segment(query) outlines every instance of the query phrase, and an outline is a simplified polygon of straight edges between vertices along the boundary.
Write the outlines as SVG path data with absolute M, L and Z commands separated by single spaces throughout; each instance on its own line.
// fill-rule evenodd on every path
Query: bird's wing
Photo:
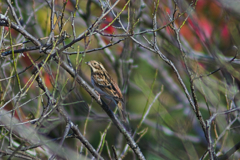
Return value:
M 99 88 L 97 89 L 101 89 L 104 93 L 118 101 L 121 100 L 122 102 L 122 95 L 121 91 L 118 86 L 113 80 L 108 73 L 100 72 L 93 75 L 94 76 L 95 86 Z

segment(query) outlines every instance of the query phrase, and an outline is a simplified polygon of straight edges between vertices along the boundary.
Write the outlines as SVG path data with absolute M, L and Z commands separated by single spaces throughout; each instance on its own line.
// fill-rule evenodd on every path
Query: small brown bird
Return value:
M 123 97 L 121 91 L 118 86 L 114 81 L 106 70 L 101 63 L 94 60 L 90 61 L 85 63 L 91 68 L 91 80 L 92 84 L 97 92 L 102 96 L 108 99 L 113 100 L 116 105 L 118 106 L 121 117 L 125 122 L 126 120 L 126 119 L 122 104 L 123 102 Z

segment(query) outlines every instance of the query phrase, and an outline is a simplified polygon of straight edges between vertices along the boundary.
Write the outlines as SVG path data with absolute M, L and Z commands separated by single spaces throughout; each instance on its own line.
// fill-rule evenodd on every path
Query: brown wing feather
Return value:
M 106 71 L 105 76 L 108 82 L 112 82 L 110 83 L 112 88 L 115 88 L 113 90 L 115 91 L 114 96 L 115 97 L 117 98 L 116 101 L 117 99 L 123 101 L 123 97 L 121 91 L 116 83 L 110 76 Z
M 121 91 L 118 86 L 114 81 L 109 75 L 106 71 L 105 73 L 103 72 L 96 72 L 98 73 L 93 73 L 95 84 L 98 88 L 101 88 L 101 90 L 118 101 L 123 101 L 122 95 Z

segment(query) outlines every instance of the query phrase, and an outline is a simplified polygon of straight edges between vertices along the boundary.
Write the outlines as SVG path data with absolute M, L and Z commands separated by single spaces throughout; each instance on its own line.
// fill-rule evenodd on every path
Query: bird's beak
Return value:
M 85 64 L 90 65 L 89 62 L 85 62 Z

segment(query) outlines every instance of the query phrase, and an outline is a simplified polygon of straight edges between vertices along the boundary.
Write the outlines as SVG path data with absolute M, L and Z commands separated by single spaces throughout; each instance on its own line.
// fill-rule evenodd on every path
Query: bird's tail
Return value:
M 123 122 L 123 124 L 127 131 L 131 134 L 132 134 L 132 132 L 130 124 L 127 118 L 126 113 L 124 107 L 126 106 L 123 106 L 123 102 L 122 101 L 118 101 L 117 103 L 120 115 Z
M 124 122 L 127 122 L 127 120 L 125 112 L 123 108 L 122 102 L 120 101 L 118 101 L 117 106 L 118 104 L 119 111 L 121 118 Z

